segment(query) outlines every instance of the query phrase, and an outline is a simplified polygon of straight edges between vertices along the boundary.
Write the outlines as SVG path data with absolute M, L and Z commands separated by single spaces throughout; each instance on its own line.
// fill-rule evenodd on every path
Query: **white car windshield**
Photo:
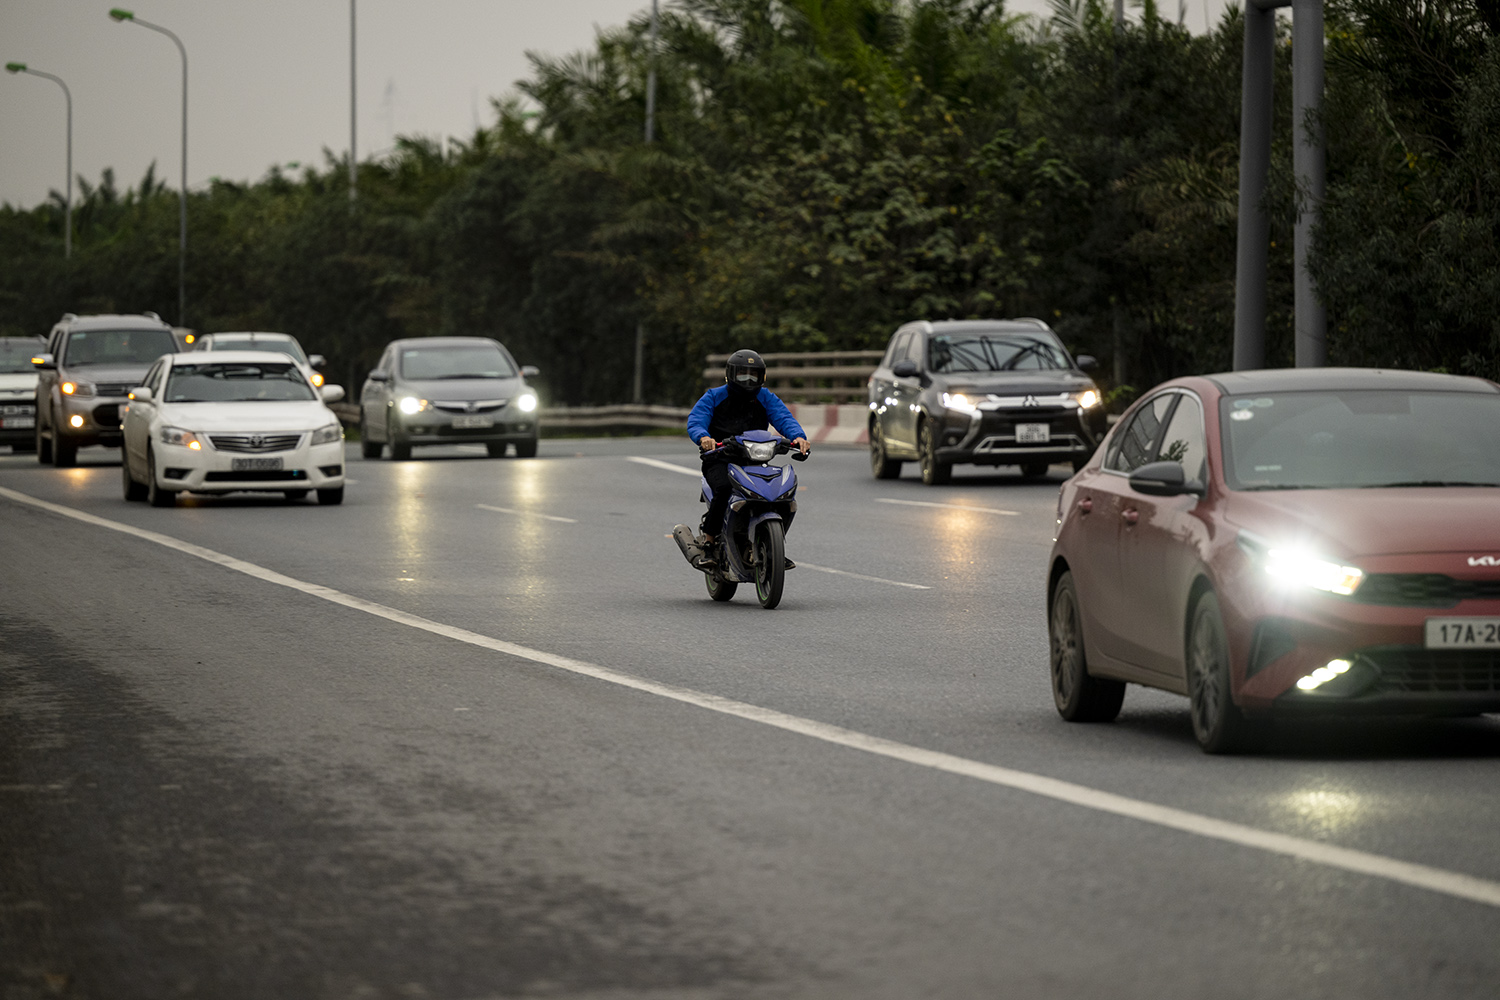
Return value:
M 30 339 L 0 338 L 0 374 L 27 374 L 36 371 L 30 360 L 44 349 L 43 345 L 38 341 Z
M 1289 392 L 1224 398 L 1220 407 L 1226 478 L 1232 489 L 1254 490 L 1450 486 L 1500 486 L 1500 394 L 1469 392 L 1431 392 L 1376 390 L 1351 390 L 1332 392 Z
M 402 378 L 409 380 L 507 378 L 515 376 L 515 370 L 503 353 L 493 345 L 477 344 L 457 346 L 410 347 L 402 350 L 400 360 Z
M 318 398 L 297 367 L 291 363 L 242 362 L 228 363 L 177 364 L 171 369 L 163 401 L 171 403 L 210 402 L 309 401 Z

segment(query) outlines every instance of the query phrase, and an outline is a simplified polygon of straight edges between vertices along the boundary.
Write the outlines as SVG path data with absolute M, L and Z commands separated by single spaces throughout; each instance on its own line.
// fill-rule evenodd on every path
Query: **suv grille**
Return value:
M 1386 693 L 1500 693 L 1500 650 L 1430 650 L 1417 647 L 1387 647 L 1362 651 L 1360 657 L 1375 665 L 1380 674 L 1373 690 Z
M 96 395 L 102 397 L 124 397 L 140 382 L 127 382 L 125 383 L 95 383 L 95 389 Z
M 242 435 L 210 435 L 210 440 L 216 450 L 227 452 L 252 453 L 265 453 L 295 449 L 303 436 L 299 433 L 289 434 Z
M 1463 600 L 1482 599 L 1500 599 L 1500 580 L 1460 580 L 1441 574 L 1373 574 L 1359 587 L 1353 599 L 1361 603 L 1392 606 L 1451 607 Z

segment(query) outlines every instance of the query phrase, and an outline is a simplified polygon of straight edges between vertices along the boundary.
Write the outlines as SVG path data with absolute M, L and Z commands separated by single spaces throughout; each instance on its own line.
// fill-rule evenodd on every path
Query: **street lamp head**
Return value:
M 7 71 L 13 74 L 23 72 L 27 70 L 27 64 L 19 62 L 8 62 L 5 67 Z
M 118 22 L 128 20 L 133 20 L 135 16 L 133 11 L 126 10 L 121 8 L 112 8 L 109 12 L 109 17 Z

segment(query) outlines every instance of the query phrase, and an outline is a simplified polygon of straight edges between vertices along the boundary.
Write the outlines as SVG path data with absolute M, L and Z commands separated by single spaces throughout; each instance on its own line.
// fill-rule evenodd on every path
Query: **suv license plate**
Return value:
M 1016 424 L 1016 440 L 1018 444 L 1043 444 L 1050 443 L 1050 424 Z
M 281 471 L 283 467 L 283 459 L 279 457 L 273 458 L 231 458 L 231 471 L 239 472 L 260 471 Z
M 31 416 L 12 416 L 8 417 L 0 418 L 0 428 L 9 429 L 25 429 L 34 428 L 35 424 L 35 419 Z
M 1450 618 L 1428 618 L 1425 624 L 1425 647 L 1431 649 L 1500 649 L 1500 618 L 1488 617 L 1454 617 Z
M 493 419 L 485 416 L 456 416 L 453 420 L 453 428 L 458 429 L 490 428 L 495 425 Z

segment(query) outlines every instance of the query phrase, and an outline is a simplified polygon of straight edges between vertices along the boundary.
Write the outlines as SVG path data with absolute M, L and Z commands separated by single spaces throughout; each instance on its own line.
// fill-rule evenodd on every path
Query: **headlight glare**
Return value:
M 318 445 L 342 441 L 342 429 L 340 424 L 333 423 L 313 431 L 311 441 L 312 445 Z
M 1074 397 L 1081 409 L 1090 409 L 1098 405 L 1101 400 L 1098 392 L 1091 389 L 1075 394 Z
M 969 413 L 977 412 L 977 406 L 965 395 L 961 393 L 950 394 L 945 392 L 941 396 L 942 405 L 946 408 L 960 412 Z
M 427 400 L 409 396 L 402 398 L 399 403 L 399 408 L 403 414 L 413 415 L 428 409 L 429 403 Z
M 524 412 L 531 412 L 535 410 L 537 405 L 537 397 L 533 394 L 527 393 L 519 397 L 516 402 L 517 407 Z
M 1271 549 L 1266 552 L 1263 567 L 1265 572 L 1279 582 L 1291 585 L 1299 585 L 1343 596 L 1353 595 L 1362 582 L 1364 575 L 1360 569 L 1319 558 L 1297 550 Z
M 67 395 L 75 395 L 79 397 L 91 397 L 95 395 L 95 388 L 90 382 L 83 380 L 72 380 L 61 383 L 60 390 Z
M 202 450 L 202 444 L 194 432 L 189 431 L 179 428 L 167 426 L 162 428 L 160 434 L 162 443 L 191 449 L 197 451 Z

